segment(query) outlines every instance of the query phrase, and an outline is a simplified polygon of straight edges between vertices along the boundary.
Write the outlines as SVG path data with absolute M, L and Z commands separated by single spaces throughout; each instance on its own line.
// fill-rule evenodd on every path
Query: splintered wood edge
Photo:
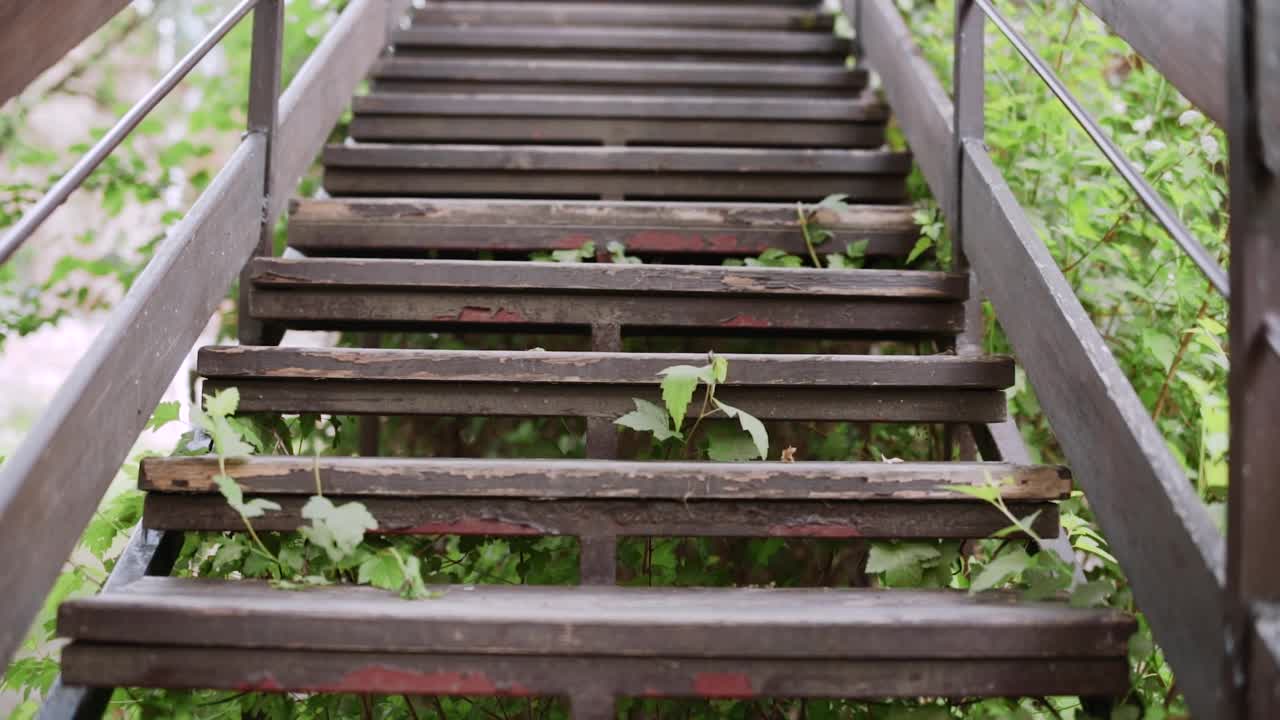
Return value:
M 388 458 L 329 458 L 318 459 L 322 486 L 339 484 L 346 495 L 418 497 L 505 497 L 620 498 L 848 500 L 937 500 L 983 502 L 964 493 L 944 488 L 948 485 L 979 487 L 988 482 L 1000 483 L 1000 496 L 1007 501 L 1049 501 L 1067 498 L 1073 486 L 1067 469 L 1051 466 L 1016 466 L 994 463 L 774 463 L 669 463 L 601 461 L 552 461 L 420 460 Z M 251 493 L 311 494 L 315 488 L 316 458 L 270 456 L 228 461 L 225 470 Z M 179 493 L 216 493 L 217 458 L 203 457 L 143 459 L 138 486 L 147 491 Z

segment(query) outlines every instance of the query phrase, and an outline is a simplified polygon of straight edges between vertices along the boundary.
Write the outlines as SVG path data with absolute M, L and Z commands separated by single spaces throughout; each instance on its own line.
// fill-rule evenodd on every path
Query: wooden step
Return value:
M 804 56 L 814 58 L 844 57 L 850 53 L 849 41 L 828 33 L 758 30 L 731 30 L 696 28 L 670 28 L 602 26 L 598 27 L 454 27 L 412 26 L 393 33 L 393 42 L 398 52 L 478 50 L 493 54 L 505 54 L 512 51 L 536 51 L 545 53 L 583 51 L 615 53 L 774 56 Z
M 1037 514 L 1033 526 L 1042 537 L 1058 536 L 1057 501 L 1071 490 L 1070 476 L 1061 468 L 982 463 L 777 463 L 633 462 L 586 460 L 490 460 L 310 457 L 252 457 L 224 466 L 248 495 L 270 499 L 283 509 L 254 520 L 255 530 L 290 532 L 305 524 L 300 508 L 315 491 L 318 475 L 326 497 L 358 498 L 375 517 L 379 534 L 618 537 L 633 536 L 840 538 L 986 538 L 1010 526 L 1009 520 L 991 505 L 946 488 L 1006 481 L 1002 494 L 1011 511 L 1021 518 Z M 148 458 L 143 463 L 138 486 L 148 492 L 143 524 L 150 529 L 243 532 L 243 520 L 228 506 L 212 480 L 221 471 L 216 457 Z
M 803 65 L 760 63 L 679 62 L 658 58 L 646 60 L 581 60 L 474 58 L 423 58 L 391 56 L 379 59 L 371 74 L 375 91 L 489 93 L 493 92 L 570 94 L 595 92 L 636 95 L 771 96 L 814 97 L 855 95 L 867 85 L 866 70 L 846 68 L 842 63 Z
M 968 293 L 966 276 L 935 272 L 874 270 L 822 270 L 701 266 L 532 263 L 389 259 L 258 259 L 249 264 L 249 311 L 254 317 L 298 328 L 338 328 L 407 327 L 442 330 L 529 331 L 586 332 L 590 327 L 620 326 L 627 335 L 689 332 L 743 335 L 761 332 L 815 336 L 880 336 L 933 337 L 957 333 L 963 328 L 962 304 Z
M 521 351 L 471 351 L 283 348 L 231 346 L 201 348 L 197 371 L 206 378 L 206 394 L 228 386 L 238 387 L 242 412 L 302 412 L 395 415 L 568 416 L 615 419 L 634 409 L 635 396 L 661 404 L 658 371 L 673 365 L 706 363 L 706 355 Z M 1013 364 L 1009 358 L 966 358 L 947 356 L 730 355 L 730 376 L 716 396 L 764 420 L 833 420 L 903 422 L 997 422 L 1005 417 L 1004 389 L 1013 383 Z
M 335 195 L 371 195 L 494 196 L 626 199 L 755 199 L 815 202 L 831 194 L 846 193 L 853 201 L 892 203 L 904 201 L 911 160 L 908 154 L 870 150 L 584 147 L 469 145 L 350 144 L 328 147 L 324 154 L 326 190 Z
M 608 93 L 562 95 L 482 93 L 382 93 L 356 97 L 350 134 L 360 141 L 507 142 L 596 142 L 616 145 L 641 144 L 721 146 L 880 147 L 884 142 L 885 107 L 875 98 L 796 98 L 632 95 Z
M 594 26 L 714 28 L 723 29 L 831 31 L 834 16 L 815 7 L 757 5 L 744 7 L 735 3 L 699 4 L 665 2 L 638 4 L 599 2 L 504 2 L 447 0 L 433 3 L 413 13 L 414 25 L 443 25 L 464 26 L 487 25 Z
M 807 253 L 794 204 L 684 204 L 625 202 L 518 201 L 356 198 L 294 201 L 289 220 L 289 245 L 309 256 L 374 256 L 421 257 L 433 252 L 472 253 L 478 252 L 528 254 L 532 252 L 579 248 L 592 241 L 600 252 L 611 243 L 621 243 L 630 256 L 725 257 L 755 256 L 772 247 L 802 257 Z M 866 241 L 865 254 L 869 257 L 906 257 L 920 234 L 910 206 L 857 205 L 844 212 L 825 208 L 813 211 L 812 223 L 835 234 L 835 239 L 819 247 L 822 252 L 841 252 L 851 243 Z
M 606 696 L 639 695 L 660 697 L 1097 695 L 1122 694 L 1128 688 L 1127 643 L 1135 622 L 1117 611 L 1074 609 L 1061 604 L 1020 602 L 1005 594 L 970 595 L 959 592 L 813 589 L 718 589 L 441 586 L 433 599 L 412 602 L 372 588 L 330 587 L 291 592 L 273 589 L 265 583 L 146 577 L 113 594 L 69 600 L 59 608 L 58 633 L 74 640 L 61 654 L 65 682 L 86 686 L 205 687 L 245 690 L 491 695 L 561 695 L 587 688 Z

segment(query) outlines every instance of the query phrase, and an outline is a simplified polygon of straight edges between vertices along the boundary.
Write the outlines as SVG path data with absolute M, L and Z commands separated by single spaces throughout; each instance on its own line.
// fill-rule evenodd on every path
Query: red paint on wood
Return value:
M 739 314 L 727 320 L 721 321 L 720 325 L 724 327 L 747 328 L 767 328 L 772 326 L 769 321 L 746 314 Z
M 558 249 L 579 249 L 589 242 L 594 241 L 591 235 L 580 233 L 570 234 L 561 237 L 555 241 L 554 246 Z
M 388 534 L 405 535 L 434 535 L 438 534 L 496 536 L 533 536 L 549 534 L 542 529 L 532 526 L 489 519 L 481 519 L 462 518 L 456 520 L 431 522 L 403 529 L 389 528 L 382 528 L 378 531 Z
M 236 689 L 242 692 L 280 692 L 286 690 L 270 672 L 256 673 L 246 682 L 239 685 Z
M 646 230 L 635 233 L 629 237 L 628 242 L 629 249 L 656 252 L 666 251 L 671 252 L 686 252 L 702 250 L 705 246 L 702 236 L 696 233 L 686 233 L 673 231 Z
M 700 697 L 729 698 L 748 698 L 755 697 L 756 693 L 752 686 L 750 677 L 743 673 L 718 673 L 705 672 L 694 674 L 694 690 Z
M 815 524 L 771 525 L 768 529 L 768 535 L 776 537 L 791 537 L 830 538 L 834 539 L 863 537 L 858 527 L 832 524 L 813 523 Z
M 372 665 L 346 674 L 336 684 L 314 689 L 324 692 L 335 692 L 434 695 L 511 696 L 524 696 L 531 695 L 528 688 L 516 683 L 501 686 L 482 673 L 453 672 L 433 672 L 427 673 L 379 665 Z

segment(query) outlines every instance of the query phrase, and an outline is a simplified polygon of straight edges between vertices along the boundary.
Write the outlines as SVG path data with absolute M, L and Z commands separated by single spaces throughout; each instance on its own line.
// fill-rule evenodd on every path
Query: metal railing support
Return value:
M 264 196 L 262 206 L 262 222 L 255 256 L 272 256 L 274 252 L 274 220 L 269 210 L 272 199 L 277 191 L 274 175 L 275 138 L 278 127 L 278 114 L 281 78 L 284 0 L 260 0 L 254 13 L 247 132 L 262 134 L 266 141 L 266 158 L 264 164 Z M 260 345 L 273 345 L 279 342 L 283 334 L 283 329 L 254 320 L 248 313 L 249 279 L 247 266 L 240 278 L 238 313 L 238 333 L 241 344 Z
M 1227 544 L 1226 659 L 1221 717 L 1260 719 L 1273 717 L 1274 707 L 1264 700 L 1279 680 L 1267 670 L 1274 667 L 1274 656 L 1268 662 L 1263 648 L 1254 647 L 1258 605 L 1280 601 L 1280 568 L 1272 551 L 1275 518 L 1280 514 L 1280 447 L 1274 439 L 1276 410 L 1280 405 L 1280 374 L 1271 337 L 1280 309 L 1280 180 L 1266 162 L 1265 137 L 1268 122 L 1264 83 L 1276 82 L 1272 69 L 1280 40 L 1280 14 L 1270 2 L 1235 0 L 1228 3 L 1227 33 L 1228 143 L 1230 150 L 1230 225 L 1231 285 L 1229 339 L 1232 352 L 1229 381 L 1230 421 L 1230 463 Z

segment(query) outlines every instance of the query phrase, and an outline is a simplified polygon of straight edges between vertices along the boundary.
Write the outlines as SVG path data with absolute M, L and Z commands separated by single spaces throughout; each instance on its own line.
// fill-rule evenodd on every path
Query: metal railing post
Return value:
M 966 244 L 964 201 L 964 163 L 966 142 L 982 143 L 985 135 L 984 36 L 986 17 L 972 0 L 958 0 L 956 7 L 953 77 L 954 101 L 952 159 L 952 183 L 945 210 L 950 220 L 954 271 L 970 273 Z M 984 328 L 981 301 L 976 287 L 971 287 L 970 299 L 965 303 L 965 330 L 957 339 L 957 354 L 976 354 L 981 352 Z
M 270 202 L 277 190 L 274 175 L 275 136 L 278 128 L 278 111 L 281 82 L 283 19 L 284 0 L 260 0 L 254 12 L 247 129 L 249 133 L 262 134 L 265 140 L 264 192 L 259 240 L 254 256 L 270 256 L 274 254 L 274 221 L 269 215 Z M 247 267 L 240 279 L 238 314 L 238 333 L 241 344 L 269 345 L 278 343 L 283 334 L 282 329 L 253 320 L 248 313 L 250 283 Z
M 1275 518 L 1280 515 L 1280 449 L 1273 436 L 1280 413 L 1280 367 L 1271 335 L 1280 322 L 1280 211 L 1280 179 L 1266 163 L 1266 136 L 1274 119 L 1266 116 L 1266 83 L 1276 82 L 1270 71 L 1280 38 L 1280 13 L 1268 2 L 1233 0 L 1228 3 L 1227 33 L 1228 141 L 1230 152 L 1230 334 L 1231 360 L 1229 382 L 1230 422 L 1230 457 L 1227 546 L 1224 690 L 1220 717 L 1259 719 L 1274 716 L 1264 697 L 1274 694 L 1275 676 L 1268 677 L 1261 648 L 1251 647 L 1258 604 L 1280 602 L 1280 568 L 1272 551 Z

